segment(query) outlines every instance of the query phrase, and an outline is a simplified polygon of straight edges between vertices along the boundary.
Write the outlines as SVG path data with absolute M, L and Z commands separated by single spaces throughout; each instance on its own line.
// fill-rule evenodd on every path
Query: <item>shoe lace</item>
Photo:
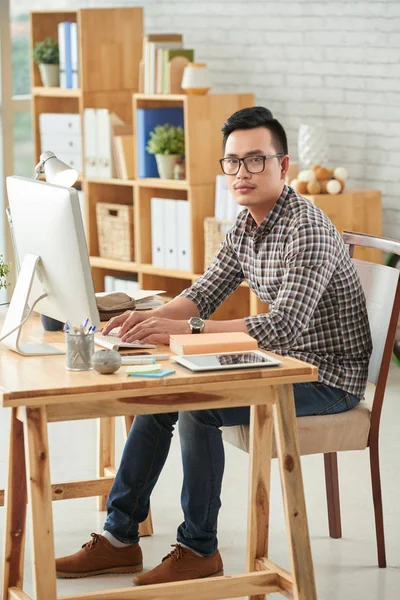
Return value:
M 82 548 L 88 547 L 86 548 L 90 549 L 96 544 L 100 542 L 101 538 L 100 534 L 92 533 L 91 534 L 92 539 L 88 542 L 82 545 Z
M 183 558 L 185 552 L 185 548 L 183 547 L 178 543 L 176 544 L 172 544 L 171 547 L 175 548 L 166 556 L 162 559 L 162 562 L 169 558 L 170 557 L 172 558 L 173 562 L 177 562 L 182 558 Z

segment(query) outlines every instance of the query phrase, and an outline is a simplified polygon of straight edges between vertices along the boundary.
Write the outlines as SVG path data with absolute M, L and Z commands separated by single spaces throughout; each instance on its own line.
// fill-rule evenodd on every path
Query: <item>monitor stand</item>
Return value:
M 8 311 L 0 334 L 0 338 L 13 329 L 18 326 L 25 317 L 29 309 L 28 302 L 33 280 L 35 276 L 40 259 L 40 256 L 30 253 L 25 256 L 22 264 L 15 287 Z M 0 342 L 10 349 L 24 356 L 54 355 L 65 354 L 65 352 L 47 344 L 26 343 L 22 344 L 19 341 L 22 326 Z

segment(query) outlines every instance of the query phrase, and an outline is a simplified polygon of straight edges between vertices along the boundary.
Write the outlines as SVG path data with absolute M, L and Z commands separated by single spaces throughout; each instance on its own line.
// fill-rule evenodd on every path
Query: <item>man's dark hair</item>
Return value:
M 252 129 L 259 127 L 266 127 L 271 133 L 273 143 L 277 153 L 281 153 L 288 154 L 288 148 L 287 137 L 284 129 L 280 122 L 274 118 L 272 112 L 267 108 L 260 106 L 256 106 L 242 109 L 232 114 L 224 123 L 221 130 L 223 134 L 223 151 L 224 153 L 227 139 L 232 132 L 236 130 Z

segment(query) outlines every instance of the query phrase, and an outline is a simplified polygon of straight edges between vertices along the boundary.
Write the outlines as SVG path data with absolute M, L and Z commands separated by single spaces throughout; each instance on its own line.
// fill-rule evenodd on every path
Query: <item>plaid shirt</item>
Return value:
M 274 207 L 258 227 L 246 208 L 239 214 L 235 223 L 228 231 L 219 251 L 205 273 L 189 288 L 183 291 L 180 296 L 189 298 L 197 305 L 201 318 L 207 319 L 244 279 L 260 300 L 269 304 L 269 313 L 245 317 L 249 334 L 256 339 L 261 348 L 303 360 L 317 366 L 319 371 L 319 381 L 351 393 L 360 398 L 364 396 L 372 345 L 364 295 L 357 273 L 342 238 L 330 220 L 322 211 L 289 187 L 285 186 Z

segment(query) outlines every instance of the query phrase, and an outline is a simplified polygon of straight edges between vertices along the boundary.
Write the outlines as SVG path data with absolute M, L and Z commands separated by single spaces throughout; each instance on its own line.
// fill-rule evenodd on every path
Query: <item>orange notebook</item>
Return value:
M 223 333 L 178 334 L 180 335 L 170 335 L 170 348 L 173 353 L 180 355 L 203 354 L 252 350 L 258 349 L 258 344 L 256 340 L 246 333 L 240 332 L 225 332 Z

